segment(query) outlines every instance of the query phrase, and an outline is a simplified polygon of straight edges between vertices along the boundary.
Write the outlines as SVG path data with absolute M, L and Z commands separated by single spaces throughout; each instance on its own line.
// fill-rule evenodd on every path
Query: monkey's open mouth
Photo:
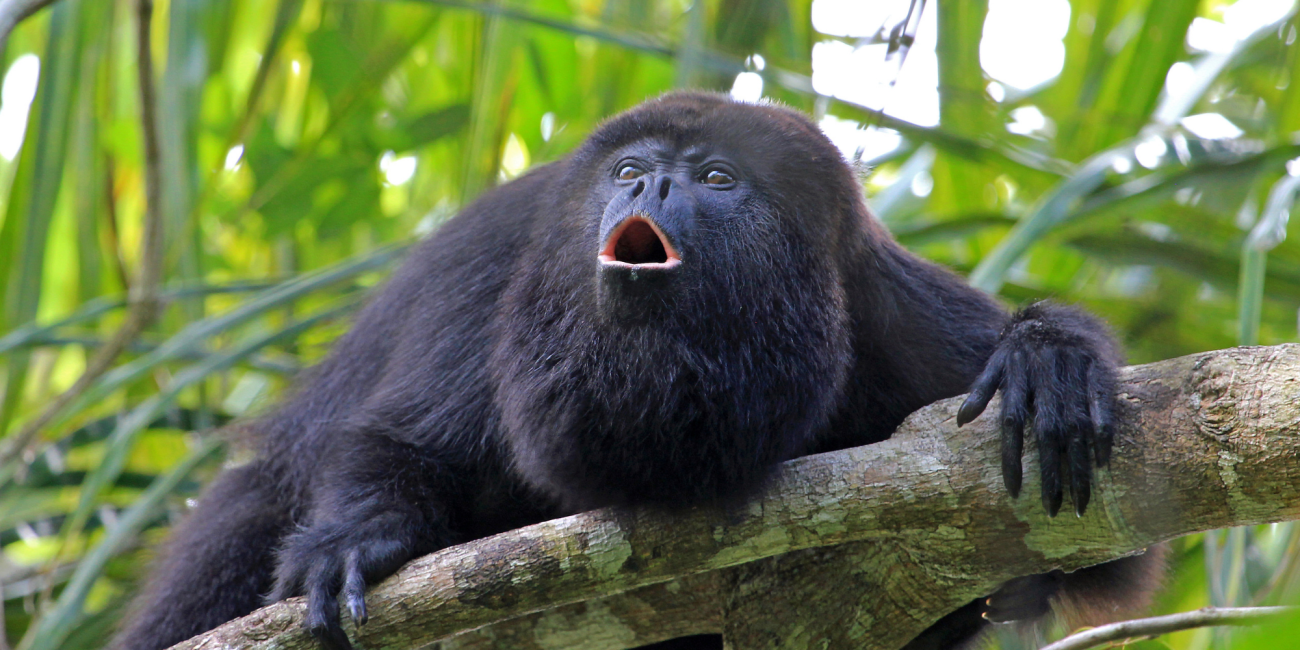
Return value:
M 681 263 L 680 255 L 657 226 L 649 220 L 638 215 L 633 215 L 625 220 L 613 231 L 598 257 L 601 263 L 608 266 L 632 266 L 649 269 L 669 269 Z

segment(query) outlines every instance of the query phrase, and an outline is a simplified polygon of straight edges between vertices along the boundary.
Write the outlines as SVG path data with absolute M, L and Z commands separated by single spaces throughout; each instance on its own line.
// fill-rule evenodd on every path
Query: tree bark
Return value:
M 1097 473 L 1087 515 L 1048 518 L 1041 507 L 1033 442 L 1026 444 L 1024 497 L 1012 501 L 1001 484 L 996 404 L 972 424 L 956 429 L 957 397 L 915 412 L 887 442 L 790 461 L 764 497 L 735 508 L 700 507 L 672 513 L 645 509 L 601 510 L 547 522 L 454 547 L 417 559 L 369 593 L 370 623 L 349 632 L 363 648 L 521 648 L 620 649 L 693 633 L 724 632 L 729 648 L 898 648 L 945 613 L 991 591 L 1009 578 L 1059 569 L 1069 571 L 1139 552 L 1149 545 L 1202 530 L 1300 519 L 1300 344 L 1210 352 L 1126 369 L 1122 375 L 1120 427 L 1110 465 Z M 316 648 L 301 630 L 302 602 L 297 599 L 274 604 L 175 648 Z

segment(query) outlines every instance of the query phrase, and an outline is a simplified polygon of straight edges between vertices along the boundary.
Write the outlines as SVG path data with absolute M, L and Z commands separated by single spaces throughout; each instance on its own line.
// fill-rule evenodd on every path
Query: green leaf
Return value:
M 0 338 L 0 355 L 11 350 L 28 346 L 47 339 L 60 329 L 93 321 L 113 311 L 126 306 L 126 298 L 118 296 L 101 296 L 86 302 L 69 315 L 46 325 L 30 322 L 15 328 Z M 159 296 L 164 302 L 194 296 L 261 291 L 276 286 L 271 282 L 237 282 L 224 285 L 215 285 L 167 288 L 161 291 Z
M 179 358 L 213 336 L 230 332 L 233 328 L 267 312 L 285 307 L 300 297 L 340 281 L 383 266 L 397 256 L 405 248 L 398 246 L 390 246 L 370 255 L 290 280 L 263 292 L 232 310 L 188 325 L 150 353 L 113 369 L 94 383 L 47 426 L 48 430 L 56 430 L 77 414 L 95 404 L 113 392 L 142 377 L 160 364 Z
M 397 152 L 411 151 L 464 131 L 470 122 L 470 106 L 465 103 L 457 103 L 428 112 L 413 118 L 402 120 L 393 127 L 377 129 L 373 136 L 376 150 L 391 150 Z
M 65 155 L 82 47 L 78 26 L 82 8 L 80 0 L 68 0 L 51 7 L 47 50 L 42 58 L 38 91 L 29 116 L 26 136 L 0 234 L 0 304 L 4 305 L 0 318 L 0 330 L 34 319 L 40 306 L 47 239 L 66 164 Z M 12 355 L 6 370 L 4 395 L 0 397 L 0 433 L 4 432 L 18 408 L 27 373 L 28 357 L 24 351 Z
M 1186 0 L 1145 0 L 1145 12 L 1136 10 L 1121 21 L 1120 30 L 1126 20 L 1140 25 L 1133 38 L 1127 40 L 1115 61 L 1095 109 L 1092 113 L 1096 120 L 1091 139 L 1091 150 L 1111 146 L 1138 133 L 1153 115 L 1170 67 L 1184 55 L 1187 29 L 1197 14 L 1199 3 Z M 1117 38 L 1117 31 L 1107 38 Z

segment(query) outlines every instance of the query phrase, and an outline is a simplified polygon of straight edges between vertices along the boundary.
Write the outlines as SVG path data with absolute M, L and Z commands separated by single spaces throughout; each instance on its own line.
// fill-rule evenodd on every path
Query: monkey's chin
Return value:
M 630 324 L 654 321 L 664 318 L 676 308 L 682 291 L 684 277 L 678 267 L 680 263 L 669 265 L 665 263 L 636 265 L 619 262 L 606 263 L 602 261 L 600 265 L 598 298 L 601 312 L 615 321 Z

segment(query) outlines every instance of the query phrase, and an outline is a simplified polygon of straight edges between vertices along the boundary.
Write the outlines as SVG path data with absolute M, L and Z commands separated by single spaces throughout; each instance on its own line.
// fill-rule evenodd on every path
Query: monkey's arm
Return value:
M 1002 464 L 1003 479 L 1012 497 L 1018 496 L 1022 480 L 1022 457 L 1024 432 L 1027 424 L 1036 437 L 1041 470 L 1043 505 L 1053 517 L 1062 506 L 1064 483 L 1068 481 L 1075 512 L 1081 517 L 1090 499 L 1093 461 L 1102 466 L 1108 461 L 1114 434 L 1116 370 L 1121 360 L 1118 349 L 1105 326 L 1085 312 L 1041 301 L 1015 314 L 1001 332 L 998 343 L 958 413 L 958 425 L 967 423 L 982 413 L 996 390 L 1002 392 L 1001 413 L 1003 431 Z
M 326 459 L 313 488 L 313 500 L 309 524 L 286 538 L 278 556 L 274 587 L 269 602 L 304 594 L 308 599 L 305 626 L 330 650 L 347 650 L 352 647 L 341 627 L 338 603 L 340 595 L 356 625 L 362 625 L 368 620 L 364 596 L 366 586 L 389 576 L 408 560 L 456 543 L 449 526 L 453 471 L 431 451 L 375 431 L 353 431 L 342 437 L 332 455 Z

